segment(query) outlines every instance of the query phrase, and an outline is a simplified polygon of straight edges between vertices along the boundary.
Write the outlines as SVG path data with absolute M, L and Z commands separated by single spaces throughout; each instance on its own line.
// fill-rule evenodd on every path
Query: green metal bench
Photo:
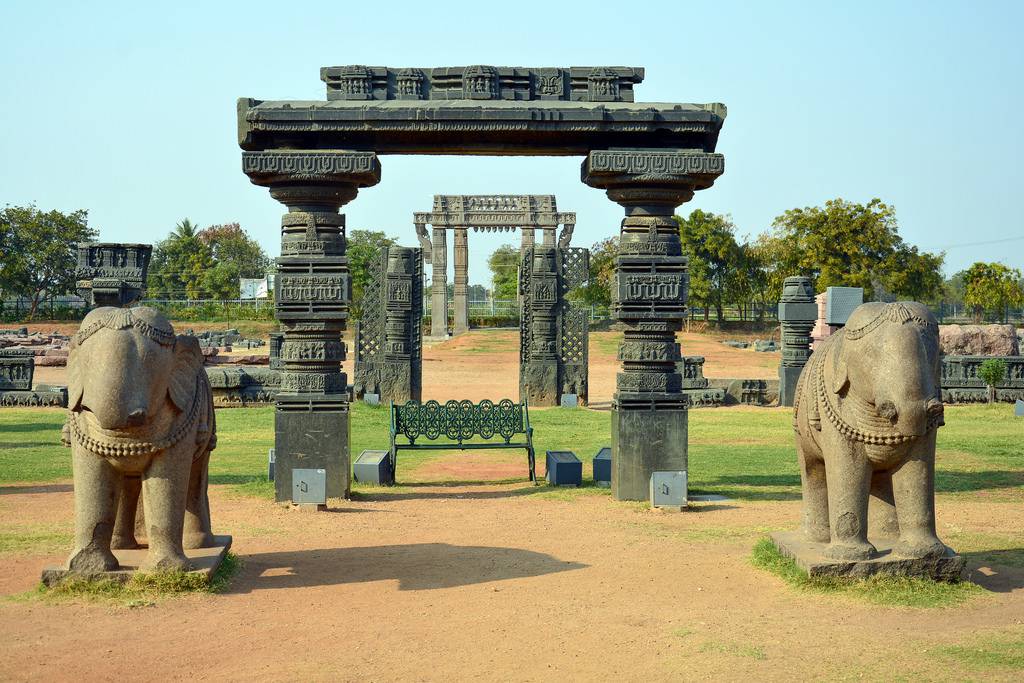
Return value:
M 391 402 L 390 455 L 392 474 L 396 472 L 398 450 L 467 450 L 524 448 L 528 453 L 529 481 L 537 482 L 535 468 L 535 456 L 527 402 L 515 403 L 507 398 L 495 403 L 486 399 L 477 404 L 467 400 L 459 401 L 451 400 L 442 405 L 434 399 L 422 404 L 412 401 L 399 406 Z M 486 443 L 466 443 L 476 437 L 486 440 Z M 409 443 L 399 443 L 399 437 L 403 437 Z M 517 435 L 522 435 L 523 440 L 513 441 Z

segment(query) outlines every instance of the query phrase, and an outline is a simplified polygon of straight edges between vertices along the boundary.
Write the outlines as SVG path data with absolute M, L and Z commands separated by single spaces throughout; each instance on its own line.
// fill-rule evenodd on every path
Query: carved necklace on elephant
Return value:
M 889 446 L 903 444 L 918 438 L 914 435 L 906 435 L 895 432 L 884 433 L 864 430 L 854 426 L 845 421 L 840 413 L 839 408 L 832 403 L 824 376 L 824 362 L 814 363 L 813 367 L 815 390 L 819 405 L 823 410 L 829 421 L 837 430 L 841 434 L 848 439 L 870 445 L 882 445 Z M 867 403 L 860 405 L 854 404 L 854 410 L 863 420 L 871 417 L 869 413 L 870 409 Z M 928 423 L 928 432 L 938 427 L 942 417 L 936 416 L 930 416 Z M 843 334 L 845 330 L 838 333 Z
M 101 456 L 117 458 L 153 454 L 175 446 L 191 431 L 196 422 L 201 401 L 202 382 L 197 380 L 194 397 L 189 411 L 183 415 L 164 438 L 153 441 L 117 441 L 116 437 L 98 438 L 93 435 L 98 428 L 91 427 L 82 415 L 74 411 L 69 412 L 68 422 L 75 440 L 86 449 Z

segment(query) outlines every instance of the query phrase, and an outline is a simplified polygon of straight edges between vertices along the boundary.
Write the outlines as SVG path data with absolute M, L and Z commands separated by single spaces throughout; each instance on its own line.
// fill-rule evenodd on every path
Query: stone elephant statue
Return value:
M 140 492 L 145 513 L 138 516 L 148 539 L 147 570 L 189 569 L 184 549 L 214 546 L 207 493 L 209 453 L 217 445 L 212 393 L 197 338 L 175 334 L 170 324 L 157 310 L 145 307 L 127 309 L 104 307 L 89 312 L 71 343 L 68 361 L 69 408 L 64 440 L 72 448 L 76 526 L 74 549 L 67 563 L 68 570 L 93 573 L 119 568 L 112 549 L 139 547 L 134 534 Z
M 893 555 L 913 559 L 939 558 L 949 551 L 936 535 L 934 500 L 934 471 L 937 428 L 944 424 L 939 382 L 940 360 L 937 320 L 925 306 L 914 302 L 861 304 L 853 313 L 844 328 L 818 344 L 799 378 L 795 396 L 794 424 L 803 491 L 802 530 L 809 542 L 829 543 L 824 554 L 834 560 L 859 561 L 877 556 L 876 547 L 868 541 L 870 500 L 871 536 L 894 539 Z

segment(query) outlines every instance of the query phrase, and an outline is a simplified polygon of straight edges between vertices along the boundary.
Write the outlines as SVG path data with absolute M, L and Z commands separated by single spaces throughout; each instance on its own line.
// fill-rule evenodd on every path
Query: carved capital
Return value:
M 254 184 L 272 188 L 274 198 L 290 206 L 307 201 L 318 204 L 333 204 L 338 207 L 354 198 L 359 188 L 372 186 L 380 182 L 381 168 L 376 154 L 369 152 L 339 151 L 261 151 L 257 152 L 243 152 L 243 171 Z
M 609 198 L 625 207 L 629 215 L 660 215 L 671 214 L 677 206 L 691 199 L 695 191 L 710 187 L 718 176 L 724 172 L 724 155 L 694 150 L 596 150 L 589 153 L 581 168 L 582 181 L 593 187 L 606 190 Z

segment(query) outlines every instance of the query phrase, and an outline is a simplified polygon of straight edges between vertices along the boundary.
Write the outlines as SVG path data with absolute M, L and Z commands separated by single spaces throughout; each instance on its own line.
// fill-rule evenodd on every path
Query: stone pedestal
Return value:
M 460 334 L 469 330 L 468 313 L 468 237 L 466 228 L 459 227 L 454 229 L 454 315 L 453 334 Z
M 682 379 L 676 367 L 682 356 L 675 337 L 687 315 L 688 260 L 681 252 L 678 227 L 673 217 L 676 207 L 692 198 L 694 191 L 709 187 L 724 170 L 723 155 L 694 151 L 615 150 L 591 152 L 582 165 L 582 180 L 590 186 L 605 189 L 609 198 L 624 207 L 626 216 L 621 225 L 620 246 L 612 295 L 612 314 L 625 330 L 618 357 L 622 363 L 612 404 L 613 496 L 618 500 L 647 500 L 651 473 L 660 469 L 687 469 L 687 398 L 682 392 Z
M 651 407 L 637 409 L 613 404 L 612 419 L 612 495 L 617 500 L 648 500 L 651 474 L 656 471 L 688 471 L 688 412 L 686 408 L 671 410 L 661 410 Z
M 878 551 L 875 557 L 867 560 L 855 561 L 833 560 L 824 556 L 827 544 L 808 541 L 802 531 L 774 532 L 770 538 L 781 554 L 794 560 L 798 566 L 813 577 L 865 578 L 875 574 L 883 575 L 924 578 L 940 581 L 957 581 L 962 577 L 965 567 L 965 559 L 948 548 L 945 555 L 937 558 L 917 559 L 903 558 L 893 553 L 894 540 L 881 538 L 868 538 Z
M 431 253 L 432 274 L 431 305 L 431 336 L 440 339 L 446 338 L 448 333 L 447 288 L 447 252 L 446 229 L 434 227 L 433 232 L 433 237 Z
M 291 501 L 291 469 L 296 468 L 323 469 L 327 471 L 327 496 L 347 496 L 349 488 L 349 411 L 346 375 L 340 370 L 347 351 L 341 337 L 346 325 L 351 292 L 343 217 L 337 211 L 356 196 L 359 188 L 376 184 L 380 178 L 380 166 L 375 154 L 367 152 L 320 151 L 299 152 L 273 151 L 243 153 L 243 169 L 253 183 L 271 188 L 271 195 L 289 208 L 281 220 L 282 240 L 275 281 L 275 313 L 284 334 L 280 349 L 281 383 L 275 409 L 276 500 Z

